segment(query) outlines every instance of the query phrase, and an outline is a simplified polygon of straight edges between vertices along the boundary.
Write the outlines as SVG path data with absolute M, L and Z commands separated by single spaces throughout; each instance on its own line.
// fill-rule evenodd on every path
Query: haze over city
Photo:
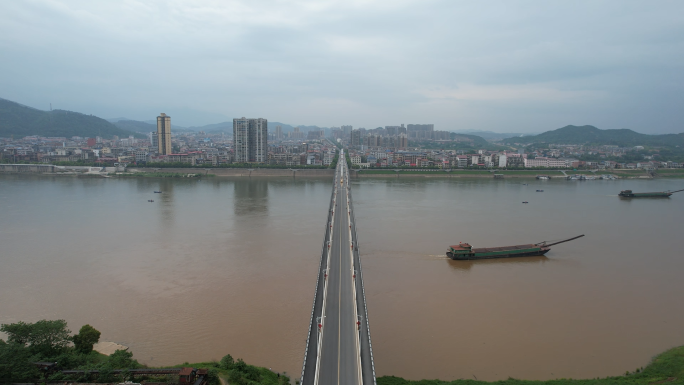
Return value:
M 272 121 L 328 127 L 346 124 L 367 128 L 404 123 L 433 123 L 438 130 L 487 130 L 501 132 L 541 132 L 572 124 L 590 124 L 604 129 L 629 128 L 646 134 L 682 132 L 684 64 L 684 4 L 680 1 L 584 1 L 562 2 L 518 1 L 459 2 L 449 1 L 322 1 L 313 2 L 243 1 L 145 1 L 107 2 L 38 0 L 0 3 L 0 81 L 1 97 L 44 110 L 50 107 L 87 113 L 106 118 L 124 117 L 137 120 L 151 120 L 162 110 L 172 116 L 176 125 L 189 126 L 228 121 L 237 116 L 264 117 Z

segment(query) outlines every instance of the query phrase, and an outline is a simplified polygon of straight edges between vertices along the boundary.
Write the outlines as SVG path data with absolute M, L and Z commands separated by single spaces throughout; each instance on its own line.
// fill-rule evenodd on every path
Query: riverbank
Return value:
M 188 174 L 212 174 L 217 177 L 294 177 L 298 178 L 303 177 L 333 177 L 335 169 L 281 169 L 259 168 L 248 169 L 246 168 L 209 168 L 205 169 L 191 168 L 172 168 L 156 169 L 129 167 L 127 171 L 133 173 L 151 173 L 158 172 Z
M 447 171 L 439 169 L 415 169 L 411 170 L 401 169 L 359 169 L 351 171 L 351 178 L 414 178 L 418 177 L 433 178 L 496 178 L 514 178 L 533 179 L 540 175 L 546 175 L 553 179 L 564 179 L 568 175 L 577 174 L 581 175 L 594 176 L 609 174 L 622 179 L 684 178 L 684 169 L 658 169 L 653 175 L 643 170 L 602 170 L 594 172 L 586 170 L 479 170 L 458 169 Z M 311 169 L 303 168 L 291 169 L 269 168 L 200 168 L 196 167 L 164 168 L 132 167 L 127 168 L 126 173 L 144 173 L 148 176 L 159 177 L 173 174 L 194 175 L 213 175 L 219 177 L 333 177 L 335 169 Z M 0 164 L 0 173 L 23 173 L 57 175 L 97 175 L 106 172 L 110 173 L 123 171 L 113 167 L 64 166 L 44 165 L 20 165 Z
M 612 175 L 620 179 L 643 179 L 666 178 L 684 178 L 684 169 L 676 169 L 658 170 L 654 177 L 642 170 L 621 170 L 601 171 L 593 172 L 585 170 L 579 171 L 572 171 L 564 170 L 565 174 L 559 170 L 500 170 L 495 171 L 481 170 L 456 170 L 448 171 L 428 169 L 422 170 L 404 170 L 384 169 L 380 170 L 372 169 L 365 169 L 363 170 L 351 170 L 351 178 L 418 178 L 422 177 L 429 178 L 500 178 L 504 179 L 509 178 L 535 179 L 539 175 L 545 175 L 552 179 L 566 179 L 568 175 L 584 175 L 589 176 Z
M 684 345 L 669 350 L 655 357 L 651 363 L 644 368 L 638 368 L 622 376 L 591 379 L 560 379 L 544 381 L 535 381 L 512 379 L 501 381 L 490 382 L 473 379 L 462 379 L 453 381 L 427 380 L 412 381 L 393 376 L 384 376 L 377 378 L 377 385 L 489 385 L 493 384 L 502 385 L 524 385 L 528 384 L 541 385 L 597 385 L 620 384 L 646 385 L 665 384 L 684 384 Z
M 60 175 L 92 175 L 96 176 L 107 175 L 130 175 L 137 174 L 155 177 L 162 177 L 170 175 L 193 175 L 227 177 L 293 177 L 300 178 L 317 177 L 333 177 L 335 169 L 317 169 L 295 168 L 291 169 L 267 168 L 200 168 L 196 167 L 190 168 L 157 168 L 129 167 L 125 170 L 112 167 L 62 166 L 22 164 L 16 165 L 0 164 L 0 173 L 15 174 Z

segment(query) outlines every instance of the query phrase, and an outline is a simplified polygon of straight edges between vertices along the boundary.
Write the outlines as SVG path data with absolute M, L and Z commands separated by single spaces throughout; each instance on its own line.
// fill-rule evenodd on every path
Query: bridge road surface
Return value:
M 321 342 L 321 352 L 317 380 L 318 384 L 360 384 L 360 360 L 359 337 L 357 327 L 356 304 L 353 259 L 351 250 L 350 227 L 346 192 L 347 188 L 346 173 L 346 165 L 341 161 L 342 166 L 340 174 L 336 183 L 338 192 L 336 197 L 332 239 L 328 269 L 326 301 Z

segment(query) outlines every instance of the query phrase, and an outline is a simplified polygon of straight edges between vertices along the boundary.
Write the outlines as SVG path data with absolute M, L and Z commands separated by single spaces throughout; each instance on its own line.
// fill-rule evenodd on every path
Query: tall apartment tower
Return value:
M 235 162 L 242 163 L 256 162 L 257 163 L 266 163 L 268 156 L 268 136 L 267 119 L 260 118 L 256 119 L 250 119 L 243 117 L 234 119 L 233 123 Z
M 350 144 L 352 147 L 359 146 L 362 144 L 361 132 L 358 130 L 351 130 L 350 135 L 351 133 L 351 140 Z
M 171 138 L 171 127 L 170 116 L 168 116 L 164 113 L 161 113 L 157 118 L 157 143 L 158 153 L 161 155 L 167 155 L 172 153 Z
M 403 133 L 399 135 L 397 142 L 397 147 L 400 148 L 404 148 L 408 147 L 408 139 L 406 134 L 404 133 Z

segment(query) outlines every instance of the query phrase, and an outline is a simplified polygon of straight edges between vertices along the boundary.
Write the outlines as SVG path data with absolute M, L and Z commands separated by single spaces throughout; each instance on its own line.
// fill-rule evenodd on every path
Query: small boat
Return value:
M 583 234 L 575 237 L 551 243 L 545 241 L 535 244 L 530 244 L 488 248 L 474 248 L 468 243 L 461 242 L 457 245 L 453 245 L 449 247 L 446 254 L 450 259 L 457 260 L 472 260 L 485 259 L 506 258 L 532 256 L 536 256 L 543 255 L 549 251 L 551 246 L 570 241 L 584 236 Z
M 539 190 L 536 190 L 536 192 L 544 192 L 543 188 L 542 190 L 537 189 Z
M 148 200 L 148 202 L 154 202 L 154 200 Z
M 536 179 L 542 180 L 546 180 L 550 179 L 550 177 L 546 175 L 538 175 L 537 174 Z
M 524 201 L 521 203 L 526 204 L 528 203 L 528 201 Z
M 521 184 L 524 185 L 529 185 L 527 184 Z
M 154 191 L 154 193 L 162 193 L 162 191 Z

